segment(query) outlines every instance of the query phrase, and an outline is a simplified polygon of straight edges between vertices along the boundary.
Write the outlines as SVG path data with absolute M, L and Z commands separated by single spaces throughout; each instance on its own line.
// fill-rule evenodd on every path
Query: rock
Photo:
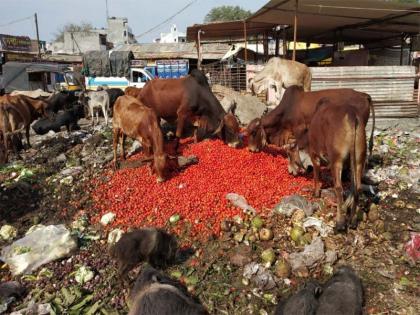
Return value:
M 107 225 L 111 223 L 115 220 L 116 215 L 114 213 L 110 212 L 108 213 L 107 213 L 102 216 L 100 221 L 102 225 L 106 226 Z
M 316 266 L 318 262 L 322 260 L 324 256 L 324 245 L 321 238 L 318 237 L 314 239 L 310 245 L 306 245 L 303 251 L 298 253 L 293 253 L 289 255 L 289 262 L 292 268 L 293 272 L 301 267 L 305 267 L 312 268 Z
M 313 212 L 316 207 L 309 202 L 303 197 L 299 195 L 292 195 L 283 198 L 280 203 L 275 206 L 274 211 L 276 213 L 283 214 L 289 217 L 297 210 L 303 210 L 306 216 L 310 216 L 314 213 Z
M 8 264 L 13 275 L 18 275 L 23 273 L 28 274 L 39 267 L 54 260 L 66 257 L 75 251 L 77 247 L 77 243 L 73 238 L 69 230 L 68 231 L 64 225 L 52 225 L 40 228 L 2 249 L 0 259 Z
M 26 235 L 27 235 L 33 232 L 42 228 L 45 228 L 45 226 L 41 224 L 38 224 L 31 226 L 25 234 Z
M 373 223 L 374 222 L 379 219 L 379 214 L 377 205 L 372 203 L 370 206 L 369 212 L 368 213 L 368 217 L 369 221 Z
M 117 228 L 117 229 L 112 230 L 108 235 L 107 242 L 110 244 L 114 244 L 119 241 L 124 232 L 123 230 Z
M 329 250 L 325 252 L 325 262 L 329 264 L 334 264 L 337 260 L 338 259 L 337 252 L 335 251 Z
M 243 245 L 238 247 L 230 257 L 230 261 L 233 265 L 241 267 L 251 262 L 251 248 Z
M 14 227 L 10 225 L 3 225 L 0 230 L 0 237 L 5 241 L 9 241 L 13 239 L 17 236 L 17 229 Z
M 14 302 L 17 298 L 22 298 L 25 292 L 25 290 L 20 283 L 19 283 L 15 281 L 8 281 L 10 282 L 6 282 L 0 283 L 0 314 L 1 314 L 5 313 L 8 309 L 10 304 Z
M 88 267 L 84 266 L 82 266 L 76 270 L 75 274 L 75 278 L 76 282 L 80 284 L 84 284 L 88 282 L 93 279 L 94 275 L 93 271 Z

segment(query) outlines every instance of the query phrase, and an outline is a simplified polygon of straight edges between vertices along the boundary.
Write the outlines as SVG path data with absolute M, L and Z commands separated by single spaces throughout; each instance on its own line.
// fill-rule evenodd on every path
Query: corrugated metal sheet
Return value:
M 418 91 L 414 91 L 414 84 L 416 76 L 415 67 L 411 66 L 365 66 L 363 67 L 315 67 L 311 68 L 312 74 L 312 82 L 311 89 L 313 91 L 331 88 L 351 88 L 361 92 L 368 93 L 372 98 L 375 108 L 377 116 L 386 118 L 391 117 L 395 118 L 412 117 L 419 117 Z

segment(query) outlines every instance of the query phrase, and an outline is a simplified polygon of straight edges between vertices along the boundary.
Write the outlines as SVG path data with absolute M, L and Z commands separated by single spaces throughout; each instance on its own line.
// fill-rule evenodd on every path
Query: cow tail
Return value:
M 375 125 L 375 112 L 371 96 L 369 95 L 368 94 L 368 99 L 370 110 L 372 114 L 372 128 L 370 137 L 369 142 L 369 154 L 368 161 L 369 161 L 372 155 L 373 145 L 374 144 L 373 141 Z
M 351 192 L 345 202 L 345 209 L 351 208 L 351 213 L 355 213 L 355 209 L 358 202 L 357 175 L 357 163 L 356 159 L 357 139 L 358 130 L 360 123 L 356 115 L 352 117 L 354 126 L 353 135 L 353 144 L 350 151 L 351 185 Z
M 5 108 L 4 109 L 4 105 L 0 105 L 0 110 L 2 111 L 3 121 L 3 128 L 1 131 L 3 135 L 3 139 L 5 152 L 5 162 L 7 162 L 8 158 L 8 142 L 7 140 L 8 134 L 7 130 L 11 130 L 11 127 L 10 122 L 8 118 L 8 114 Z
M 304 83 L 303 87 L 305 92 L 310 91 L 311 91 L 311 87 L 312 75 L 310 68 L 306 69 L 308 70 L 306 77 L 305 75 Z

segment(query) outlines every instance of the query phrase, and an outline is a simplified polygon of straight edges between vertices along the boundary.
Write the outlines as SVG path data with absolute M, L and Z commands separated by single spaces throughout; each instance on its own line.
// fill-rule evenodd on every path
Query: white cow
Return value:
M 311 78 L 312 78 L 310 69 L 305 65 L 301 63 L 277 57 L 272 57 L 266 64 L 262 70 L 256 74 L 254 78 L 249 79 L 249 84 L 253 94 L 259 94 L 269 89 L 273 89 L 275 94 L 275 100 L 276 104 L 270 104 L 273 105 L 277 105 L 281 99 L 283 94 L 283 87 L 286 88 L 295 85 L 302 86 L 306 92 L 311 90 Z
M 105 119 L 105 124 L 108 125 L 108 111 L 110 106 L 109 103 L 109 94 L 104 90 L 102 91 L 91 91 L 86 93 L 82 93 L 80 96 L 81 103 L 88 108 L 92 119 L 92 125 L 94 125 L 94 111 L 96 111 L 97 122 L 99 125 L 99 116 L 98 109 L 101 108 Z

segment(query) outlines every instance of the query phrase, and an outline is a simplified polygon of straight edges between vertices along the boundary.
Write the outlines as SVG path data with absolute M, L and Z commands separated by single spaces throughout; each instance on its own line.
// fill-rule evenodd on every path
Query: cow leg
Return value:
M 108 114 L 106 109 L 105 106 L 102 106 L 102 110 L 105 118 L 105 124 L 108 125 Z
M 120 141 L 121 139 L 121 159 L 124 160 L 126 159 L 125 152 L 125 150 L 124 145 L 126 136 L 125 134 L 121 132 Z
M 114 128 L 113 133 L 113 150 L 114 156 L 113 161 L 114 169 L 115 171 L 118 167 L 117 162 L 117 150 L 119 137 L 120 129 L 118 128 Z
M 332 165 L 331 169 L 333 177 L 335 194 L 336 194 L 337 203 L 336 224 L 336 231 L 344 231 L 346 226 L 346 221 L 342 211 L 343 203 L 343 191 L 341 178 L 342 174 L 342 167 L 343 167 L 341 162 L 336 162 Z
M 94 113 L 93 106 L 89 106 L 90 115 L 92 120 L 92 121 L 91 125 L 94 126 Z
M 320 176 L 320 161 L 318 157 L 311 157 L 312 162 L 313 166 L 314 178 L 314 196 L 319 198 L 321 194 L 321 183 L 319 178 Z
M 25 128 L 25 132 L 26 136 L 27 144 L 30 149 L 31 146 L 29 137 L 30 129 L 30 125 L 28 124 Z

